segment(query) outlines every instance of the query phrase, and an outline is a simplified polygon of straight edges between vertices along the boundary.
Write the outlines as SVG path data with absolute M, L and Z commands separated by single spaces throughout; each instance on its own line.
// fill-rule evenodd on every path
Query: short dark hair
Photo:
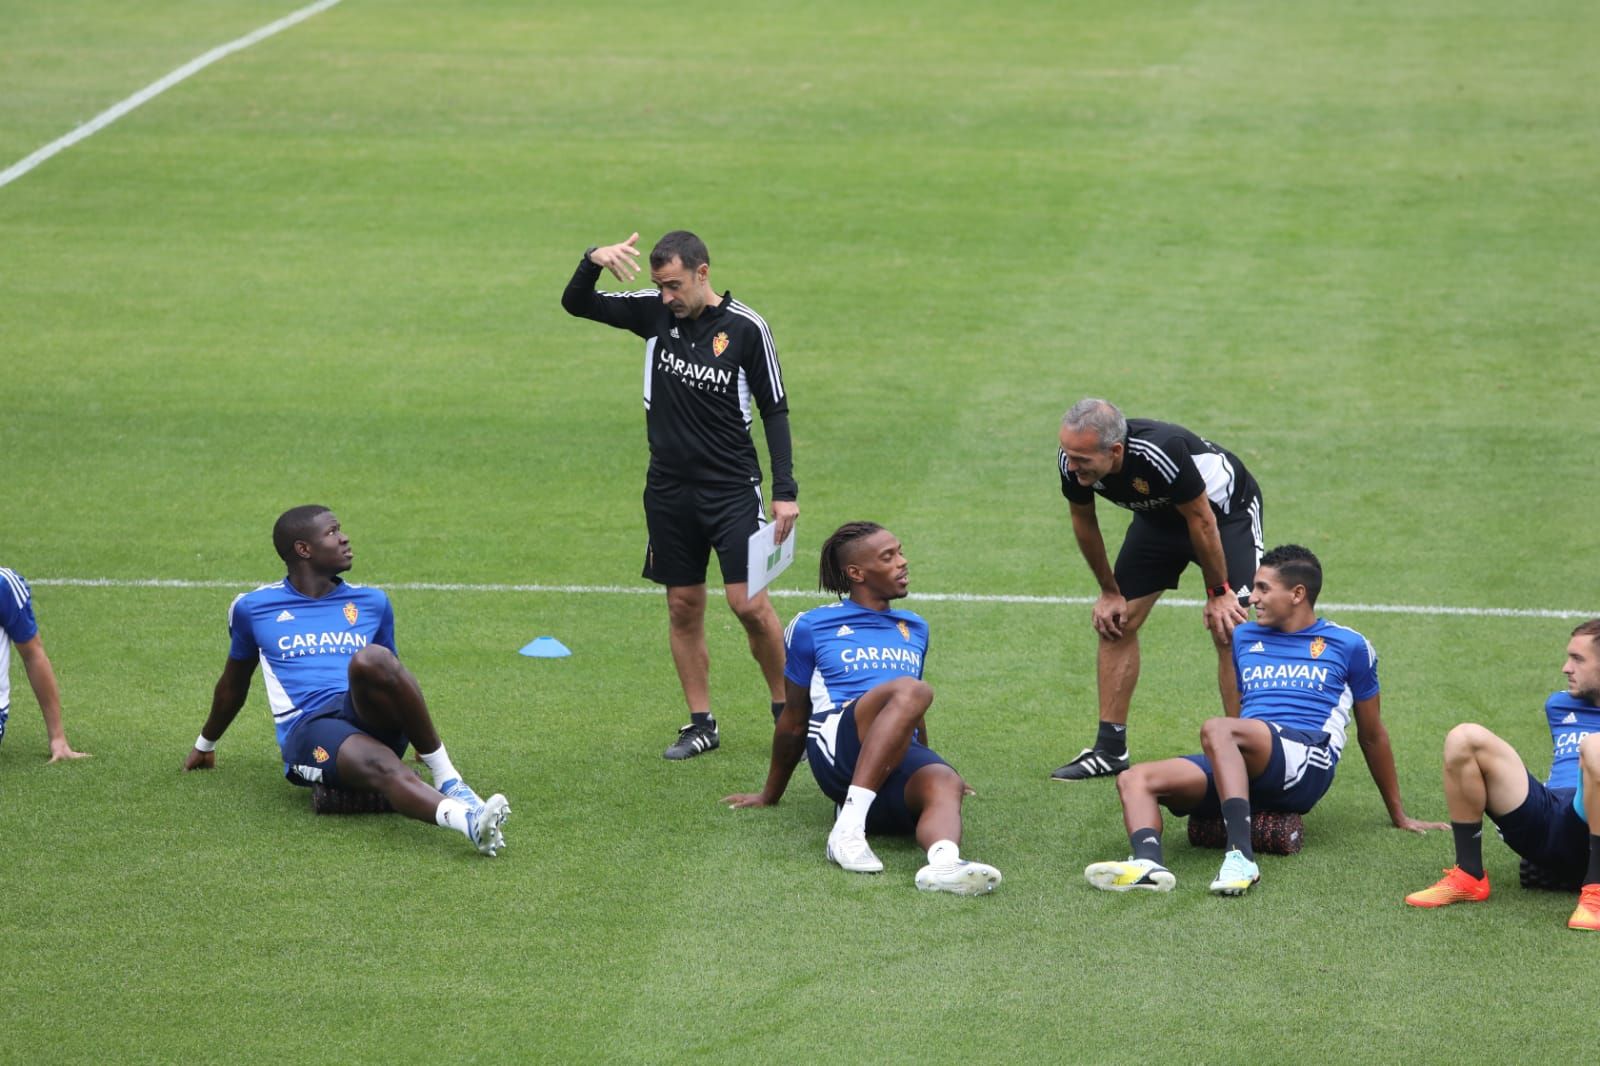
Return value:
M 670 263 L 674 258 L 679 259 L 684 267 L 692 272 L 702 265 L 709 265 L 709 253 L 703 241 L 692 232 L 684 230 L 670 231 L 662 236 L 650 253 L 649 261 L 652 269 L 660 269 Z
M 822 547 L 819 569 L 819 588 L 846 596 L 852 591 L 848 576 L 844 572 L 845 558 L 849 546 L 858 540 L 881 531 L 883 527 L 870 521 L 856 521 L 843 524 L 827 539 Z
M 330 508 L 319 504 L 309 504 L 291 508 L 279 516 L 274 525 L 272 536 L 275 550 L 287 565 L 294 562 L 294 545 L 297 541 L 308 540 L 316 533 L 315 519 L 330 512 Z
M 1310 550 L 1300 545 L 1286 544 L 1274 548 L 1262 557 L 1259 566 L 1274 568 L 1288 585 L 1303 585 L 1307 591 L 1308 602 L 1314 606 L 1320 593 L 1323 577 L 1320 561 Z
M 1572 632 L 1572 636 L 1585 636 L 1600 645 L 1600 619 L 1593 619 L 1577 626 Z

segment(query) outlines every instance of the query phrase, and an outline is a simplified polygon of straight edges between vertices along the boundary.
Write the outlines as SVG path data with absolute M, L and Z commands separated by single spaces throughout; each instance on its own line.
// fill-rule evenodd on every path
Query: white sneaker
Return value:
M 829 833 L 826 848 L 827 858 L 847 871 L 863 873 L 881 873 L 884 868 L 883 863 L 871 850 L 862 832 L 841 832 L 837 827 Z
M 1167 868 L 1151 860 L 1130 858 L 1126 861 L 1114 861 L 1091 863 L 1085 870 L 1085 877 L 1095 888 L 1108 891 L 1124 892 L 1132 890 L 1167 892 L 1174 887 L 1175 877 Z
M 937 867 L 927 864 L 919 870 L 915 879 L 917 889 L 925 891 L 942 891 L 965 896 L 983 895 L 990 892 L 1003 880 L 1000 871 L 984 863 L 962 860 L 951 866 Z
M 510 812 L 508 801 L 502 794 L 494 794 L 483 802 L 482 807 L 468 810 L 468 825 L 472 841 L 481 853 L 494 857 L 505 844 L 501 828 Z

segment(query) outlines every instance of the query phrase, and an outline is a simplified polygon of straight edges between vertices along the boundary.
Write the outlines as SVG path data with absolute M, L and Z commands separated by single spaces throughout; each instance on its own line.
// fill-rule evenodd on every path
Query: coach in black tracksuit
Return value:
M 588 249 L 563 294 L 562 305 L 570 314 L 631 331 L 645 340 L 644 401 L 651 458 L 644 497 L 649 538 L 643 576 L 667 587 L 671 651 L 692 719 L 664 754 L 668 759 L 684 759 L 719 747 L 719 732 L 710 708 L 708 653 L 704 633 L 705 575 L 711 549 L 717 554 L 729 605 L 746 629 L 752 653 L 763 671 L 775 714 L 784 701 L 782 628 L 765 592 L 747 597 L 747 540 L 763 522 L 760 463 L 750 434 L 752 401 L 759 410 L 773 469 L 771 513 L 779 543 L 787 537 L 798 514 L 786 396 L 775 347 L 764 319 L 726 292 L 718 295 L 709 284 L 709 256 L 703 241 L 685 230 L 664 235 L 649 255 L 653 288 L 624 293 L 594 291 L 603 268 L 628 283 L 638 274 L 637 232 L 622 243 Z
M 1116 774 L 1127 768 L 1126 723 L 1140 665 L 1138 631 L 1163 590 L 1177 586 L 1180 573 L 1192 562 L 1201 568 L 1206 589 L 1203 619 L 1218 652 L 1218 685 L 1224 712 L 1237 717 L 1240 701 L 1230 649 L 1233 627 L 1247 618 L 1244 608 L 1263 549 L 1261 493 L 1253 477 L 1236 455 L 1176 424 L 1126 417 L 1106 400 L 1084 399 L 1067 411 L 1060 430 L 1059 471 L 1077 545 L 1102 589 L 1091 615 L 1099 639 L 1097 665 L 1099 728 L 1095 743 L 1051 775 L 1058 780 L 1076 780 Z M 1096 497 L 1134 512 L 1114 567 L 1109 562 L 1095 512 Z

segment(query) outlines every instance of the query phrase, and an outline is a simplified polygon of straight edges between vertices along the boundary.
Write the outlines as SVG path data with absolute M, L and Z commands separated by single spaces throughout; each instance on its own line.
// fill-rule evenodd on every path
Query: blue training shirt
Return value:
M 336 580 L 336 587 L 327 595 L 316 600 L 301 593 L 285 578 L 236 597 L 229 608 L 230 659 L 243 661 L 259 657 L 280 750 L 293 726 L 304 714 L 342 699 L 349 688 L 348 672 L 351 657 L 371 642 L 395 651 L 393 611 L 386 594 L 379 589 Z
M 912 612 L 893 609 L 877 611 L 846 600 L 797 614 L 785 631 L 786 655 L 785 678 L 810 691 L 813 716 L 855 699 L 879 685 L 902 675 L 921 679 L 929 640 L 928 623 Z
M 12 643 L 23 644 L 37 637 L 38 629 L 31 603 L 31 590 L 21 574 L 0 566 L 0 714 L 7 713 L 10 703 L 10 657 Z M 0 719 L 0 738 L 4 733 L 4 722 Z
M 1564 691 L 1557 691 L 1546 700 L 1545 711 L 1552 738 L 1553 752 L 1551 769 L 1545 784 L 1550 789 L 1566 788 L 1575 789 L 1574 808 L 1578 815 L 1586 820 L 1582 779 L 1579 769 L 1579 747 L 1582 740 L 1591 733 L 1600 732 L 1600 707 L 1572 696 Z
M 1368 640 L 1356 631 L 1319 618 L 1310 626 L 1292 634 L 1247 621 L 1234 629 L 1232 649 L 1242 704 L 1241 716 L 1280 724 L 1314 734 L 1323 733 L 1336 762 L 1343 750 L 1354 703 L 1378 695 L 1377 654 Z

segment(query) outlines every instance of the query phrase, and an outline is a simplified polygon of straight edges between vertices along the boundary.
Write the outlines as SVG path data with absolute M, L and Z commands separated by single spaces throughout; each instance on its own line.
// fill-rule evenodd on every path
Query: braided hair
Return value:
M 836 593 L 841 596 L 848 596 L 851 591 L 851 583 L 844 571 L 844 555 L 849 545 L 858 540 L 881 531 L 883 527 L 873 522 L 859 521 L 846 523 L 838 528 L 822 545 L 819 569 L 819 588 Z

